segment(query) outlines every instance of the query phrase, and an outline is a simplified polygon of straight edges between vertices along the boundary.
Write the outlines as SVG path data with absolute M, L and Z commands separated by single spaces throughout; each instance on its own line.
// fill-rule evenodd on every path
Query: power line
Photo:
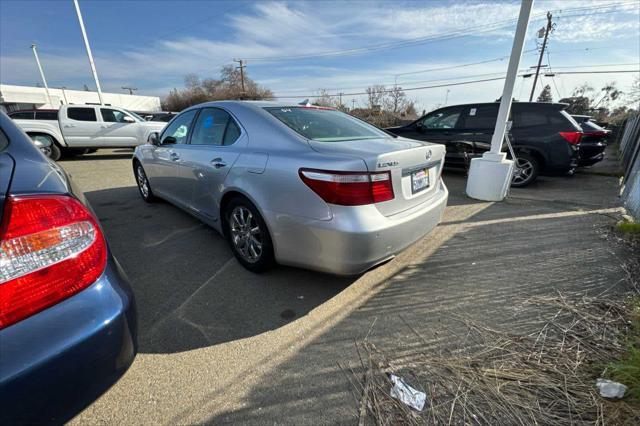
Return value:
M 479 64 L 487 63 L 496 60 L 497 58 L 476 62 L 452 66 L 442 67 L 422 70 L 408 73 L 398 74 L 394 74 L 395 76 L 413 74 L 424 73 L 436 71 L 447 70 L 461 68 Z M 419 84 L 428 82 L 441 81 L 464 78 L 475 77 L 484 77 L 498 74 L 502 74 L 502 72 L 495 72 L 493 73 L 489 73 L 451 78 L 423 80 L 415 80 L 405 81 L 404 84 Z M 350 90 L 356 89 L 363 86 L 361 84 L 357 86 L 333 88 L 322 88 L 329 91 Z M 538 49 L 530 49 L 529 53 L 536 51 Z M 393 83 L 386 83 L 382 85 L 390 85 Z M 353 73 L 355 71 L 346 71 L 349 73 Z M 370 85 L 379 84 L 377 83 L 371 83 Z M 396 85 L 397 81 L 392 84 Z
M 439 85 L 427 86 L 408 88 L 403 88 L 402 91 L 409 91 L 420 90 L 424 89 L 445 87 L 463 85 L 475 83 L 503 80 L 506 77 L 501 77 L 486 79 L 464 82 L 452 83 Z M 325 94 L 323 95 L 302 95 L 280 96 L 274 96 L 273 98 L 277 99 L 298 98 L 317 98 L 321 96 L 335 97 L 339 95 L 335 94 Z M 343 96 L 347 96 L 364 95 L 368 92 L 356 92 L 354 93 L 342 93 Z M 387 89 L 383 90 L 377 92 L 379 93 L 388 93 L 393 91 L 395 89 Z
M 559 99 L 563 98 L 562 97 L 558 88 L 556 84 L 555 77 L 553 74 L 552 75 L 551 77 L 553 85 L 555 89 Z M 549 71 L 552 73 L 553 73 L 553 67 L 552 69 L 550 58 L 549 50 L 547 49 L 546 53 L 547 57 L 547 63 L 549 66 Z
M 613 70 L 591 71 L 576 71 L 558 72 L 553 73 L 557 75 L 574 74 L 598 74 L 619 73 L 640 73 L 640 69 L 636 70 Z
M 452 83 L 447 83 L 438 85 L 424 86 L 405 88 L 401 90 L 405 92 L 411 91 L 455 86 L 502 80 L 506 78 L 504 76 L 499 77 L 483 79 Z M 609 70 L 605 71 L 575 71 L 559 72 L 554 74 L 592 74 L 615 73 L 640 72 L 640 70 Z M 299 95 L 277 96 L 272 97 L 276 99 L 313 98 L 317 98 L 322 96 L 335 97 L 340 96 L 340 94 L 331 94 L 325 93 L 321 95 Z M 349 96 L 364 95 L 368 93 L 366 92 L 341 93 L 342 96 Z M 395 89 L 386 89 L 378 92 L 382 93 L 390 93 Z M 525 73 L 518 76 L 523 77 L 527 76 Z
M 505 73 L 501 71 L 500 72 L 477 74 L 468 75 L 457 77 L 453 77 L 434 79 L 414 81 L 404 82 L 407 84 L 418 84 L 436 82 L 456 80 L 471 78 L 481 78 L 493 76 L 503 75 Z M 332 91 L 356 90 L 364 86 L 361 84 L 357 86 L 334 88 L 323 88 L 321 90 Z M 372 83 L 367 85 L 369 86 L 378 85 L 395 87 L 395 85 L 390 83 L 384 84 Z M 279 93 L 287 94 L 292 92 L 296 93 L 295 89 L 290 91 L 284 91 Z M 401 90 L 405 90 L 403 88 L 399 86 Z
M 416 74 L 437 71 L 447 70 L 460 68 L 489 63 L 492 62 L 501 61 L 510 57 L 508 54 L 507 56 L 503 56 L 496 58 L 489 59 L 477 62 L 468 63 L 459 65 L 436 68 L 427 69 L 409 72 L 403 73 L 395 74 L 396 77 L 399 76 Z M 538 49 L 530 49 L 523 52 L 524 54 L 536 51 Z
M 469 78 L 481 78 L 499 75 L 503 75 L 502 71 L 498 72 L 467 75 L 456 77 L 451 77 L 434 79 L 424 80 L 413 80 L 404 82 L 404 84 L 417 84 L 464 79 Z M 567 69 L 583 68 L 596 67 L 611 66 L 636 65 L 635 63 L 622 63 L 620 64 L 598 64 L 582 66 L 556 67 L 554 69 Z M 361 84 L 356 86 L 333 88 L 321 88 L 325 90 L 337 92 L 337 91 L 354 90 L 364 86 Z M 392 83 L 377 83 L 373 82 L 368 85 L 375 85 L 380 84 L 386 86 L 392 86 Z M 295 90 L 285 91 L 279 92 L 284 94 L 291 93 L 295 93 Z M 523 73 L 531 71 L 527 69 L 520 69 L 519 72 Z
M 614 66 L 634 66 L 638 65 L 638 61 L 634 63 L 624 63 L 602 64 L 593 64 L 589 65 L 573 66 L 567 66 L 553 67 L 556 69 L 565 69 L 570 68 L 568 69 L 579 68 L 603 67 Z
M 516 20 L 515 18 L 509 19 L 488 24 L 463 28 L 439 35 L 433 35 L 414 38 L 396 42 L 390 42 L 348 49 L 320 52 L 313 54 L 307 54 L 283 56 L 260 57 L 244 58 L 255 62 L 266 61 L 281 61 L 340 56 L 344 56 L 394 48 L 406 47 L 414 45 L 437 41 L 448 40 L 453 38 L 462 37 L 469 35 L 476 35 L 480 33 L 493 31 L 514 24 Z M 603 5 L 565 9 L 557 9 L 552 11 L 560 13 L 588 10 L 595 11 L 620 6 L 625 7 L 629 5 L 635 5 L 635 2 L 619 2 Z M 539 14 L 532 20 L 536 20 L 539 17 L 543 17 L 547 14 Z M 620 12 L 625 10 L 620 9 L 612 11 L 612 13 Z M 580 15 L 570 15 L 573 16 L 582 16 Z

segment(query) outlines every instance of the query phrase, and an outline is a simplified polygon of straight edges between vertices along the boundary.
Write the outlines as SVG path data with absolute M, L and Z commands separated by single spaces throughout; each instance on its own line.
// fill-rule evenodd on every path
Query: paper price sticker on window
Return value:
M 477 109 L 475 108 L 471 108 L 469 114 L 471 116 L 475 116 L 476 114 Z

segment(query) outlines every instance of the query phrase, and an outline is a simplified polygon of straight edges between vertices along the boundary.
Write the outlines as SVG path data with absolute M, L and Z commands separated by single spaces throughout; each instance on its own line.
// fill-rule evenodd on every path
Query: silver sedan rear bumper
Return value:
M 275 248 L 276 259 L 281 264 L 306 268 L 339 275 L 355 275 L 389 259 L 430 232 L 440 221 L 448 200 L 448 191 L 444 183 L 440 181 L 438 191 L 427 201 L 406 211 L 388 217 L 381 214 L 375 206 L 371 205 L 354 207 L 336 206 L 332 205 L 333 219 L 326 221 L 302 218 L 265 211 L 265 218 L 270 229 Z

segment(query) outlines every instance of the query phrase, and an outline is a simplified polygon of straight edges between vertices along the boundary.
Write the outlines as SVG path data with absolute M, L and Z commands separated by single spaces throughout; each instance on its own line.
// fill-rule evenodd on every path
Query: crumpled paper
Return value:
M 426 400 L 426 394 L 413 388 L 404 382 L 403 378 L 391 374 L 390 379 L 394 385 L 391 390 L 390 395 L 394 398 L 399 400 L 418 411 L 421 411 L 424 407 Z

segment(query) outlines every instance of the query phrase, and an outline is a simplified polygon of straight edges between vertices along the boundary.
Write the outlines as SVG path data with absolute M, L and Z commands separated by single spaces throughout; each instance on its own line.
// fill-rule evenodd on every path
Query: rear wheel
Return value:
M 511 186 L 514 187 L 523 187 L 528 185 L 535 181 L 537 178 L 539 170 L 539 162 L 532 155 L 521 153 L 517 153 L 515 165 Z
M 144 201 L 150 203 L 156 200 L 156 198 L 153 193 L 150 186 L 148 179 L 144 170 L 142 166 L 138 161 L 134 165 L 134 171 L 139 191 Z
M 244 198 L 234 198 L 225 209 L 225 232 L 228 238 L 229 244 L 235 256 L 244 267 L 252 272 L 261 273 L 271 268 L 275 264 L 273 245 L 266 224 L 254 205 Z

